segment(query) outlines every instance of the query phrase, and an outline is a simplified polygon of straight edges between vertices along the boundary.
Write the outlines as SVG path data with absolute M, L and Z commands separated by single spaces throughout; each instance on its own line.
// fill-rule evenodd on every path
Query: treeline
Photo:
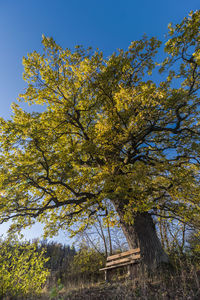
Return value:
M 75 249 L 75 247 L 54 242 L 50 242 L 50 243 L 42 241 L 38 246 L 38 252 L 44 250 L 45 256 L 48 260 L 46 261 L 45 266 L 50 272 L 47 282 L 49 286 L 55 285 L 58 281 L 64 284 L 75 285 L 79 282 L 86 282 L 97 281 L 99 278 L 99 268 L 103 266 L 106 258 L 105 253 L 101 253 L 92 248 L 83 240 L 80 248 Z
M 41 241 L 39 246 L 39 250 L 44 249 L 45 249 L 45 256 L 49 259 L 46 263 L 46 267 L 53 272 L 58 271 L 61 273 L 66 271 L 69 267 L 70 264 L 73 259 L 73 258 L 76 253 L 75 247 L 72 247 L 68 245 L 64 245 L 59 243 L 53 242 Z

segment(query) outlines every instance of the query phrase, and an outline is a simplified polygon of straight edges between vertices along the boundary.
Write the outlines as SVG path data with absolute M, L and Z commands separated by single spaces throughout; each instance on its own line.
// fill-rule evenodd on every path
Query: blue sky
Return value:
M 145 32 L 149 36 L 155 36 L 162 40 L 164 40 L 167 29 L 168 22 L 178 23 L 192 10 L 200 9 L 200 5 L 199 0 L 166 0 L 168 1 L 154 0 L 150 1 L 146 0 L 114 0 L 54 0 L 0 0 L 0 117 L 9 118 L 11 113 L 10 104 L 16 100 L 19 93 L 23 92 L 25 85 L 22 79 L 23 68 L 21 58 L 34 50 L 41 51 L 41 40 L 42 34 L 53 37 L 62 47 L 72 48 L 76 45 L 91 46 L 103 50 L 104 55 L 108 56 L 118 48 L 127 48 L 132 40 L 140 39 Z M 40 229 L 38 226 L 27 233 L 27 237 L 31 237 L 38 236 Z M 0 233 L 4 232 L 6 227 L 0 225 Z M 62 233 L 60 239 L 63 240 Z

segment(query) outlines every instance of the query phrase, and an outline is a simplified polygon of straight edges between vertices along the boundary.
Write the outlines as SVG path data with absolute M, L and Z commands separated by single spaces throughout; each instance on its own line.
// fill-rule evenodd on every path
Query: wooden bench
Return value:
M 131 273 L 131 265 L 139 263 L 141 257 L 140 252 L 140 248 L 135 248 L 137 249 L 132 249 L 128 251 L 117 254 L 107 257 L 106 266 L 103 268 L 99 270 L 105 272 L 105 280 L 108 281 L 109 279 L 109 272 L 111 269 L 120 268 L 126 266 L 128 266 L 128 274 L 130 277 Z

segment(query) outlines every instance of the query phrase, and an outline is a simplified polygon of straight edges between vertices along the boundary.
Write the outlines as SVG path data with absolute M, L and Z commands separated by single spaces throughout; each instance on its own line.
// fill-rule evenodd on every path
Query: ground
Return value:
M 155 281 L 147 280 L 130 280 L 126 279 L 125 281 L 108 283 L 103 282 L 86 287 L 82 287 L 65 290 L 66 289 L 61 290 L 55 298 L 51 298 L 53 300 L 136 300 L 134 299 L 141 300 L 196 300 L 200 299 L 200 290 L 198 287 L 198 282 L 188 280 L 180 276 L 175 278 L 174 277 L 165 282 L 160 280 Z M 43 297 L 42 296 L 41 300 L 45 300 L 50 299 L 47 295 Z

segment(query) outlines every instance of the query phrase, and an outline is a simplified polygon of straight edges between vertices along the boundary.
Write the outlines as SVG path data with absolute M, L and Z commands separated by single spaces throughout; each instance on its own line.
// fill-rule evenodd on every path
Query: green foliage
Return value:
M 48 259 L 44 258 L 44 251 L 38 252 L 36 244 L 25 243 L 21 243 L 12 237 L 11 239 L 3 240 L 0 243 L 0 295 L 2 296 L 11 295 L 9 296 L 26 295 L 34 295 L 40 293 L 43 285 L 44 284 L 49 273 L 44 266 Z
M 191 233 L 190 234 L 188 240 L 187 239 L 188 245 L 188 253 L 195 258 L 195 259 L 199 264 L 200 262 L 200 235 L 199 231 L 196 230 Z
M 74 259 L 71 265 L 71 269 L 72 273 L 78 277 L 83 279 L 84 280 L 89 280 L 93 279 L 98 278 L 99 274 L 99 269 L 103 267 L 105 264 L 106 259 L 105 259 L 104 255 L 98 252 L 93 249 L 83 245 L 79 251 L 74 257 Z

